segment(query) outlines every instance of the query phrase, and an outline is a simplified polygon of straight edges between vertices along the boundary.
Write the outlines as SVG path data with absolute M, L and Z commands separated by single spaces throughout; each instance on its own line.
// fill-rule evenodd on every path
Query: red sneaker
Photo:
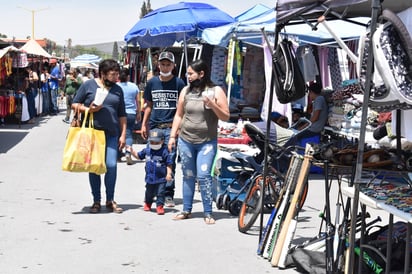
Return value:
M 146 211 L 150 211 L 151 209 L 151 204 L 147 203 L 144 203 L 144 205 L 143 210 Z
M 157 206 L 156 210 L 158 215 L 164 215 L 165 212 L 164 209 L 163 205 L 158 205 L 160 206 Z

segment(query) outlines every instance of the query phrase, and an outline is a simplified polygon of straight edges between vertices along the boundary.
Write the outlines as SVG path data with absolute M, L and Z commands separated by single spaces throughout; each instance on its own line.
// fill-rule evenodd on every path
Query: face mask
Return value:
M 104 80 L 104 85 L 109 88 L 110 88 L 116 84 L 115 82 L 110 81 L 107 79 Z
M 150 149 L 155 150 L 159 150 L 162 146 L 162 144 L 149 144 L 150 148 Z
M 164 77 L 168 77 L 172 75 L 172 72 L 171 71 L 166 73 L 160 71 L 160 75 Z
M 199 88 L 201 84 L 201 80 L 199 79 L 197 79 L 191 82 L 190 83 L 190 87 L 193 88 Z

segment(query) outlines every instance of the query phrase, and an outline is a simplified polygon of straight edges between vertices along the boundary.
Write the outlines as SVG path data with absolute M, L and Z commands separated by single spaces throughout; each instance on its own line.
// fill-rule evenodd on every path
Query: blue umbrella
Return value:
M 234 22 L 234 18 L 226 13 L 211 5 L 203 3 L 184 2 L 165 6 L 149 13 L 136 23 L 125 36 L 125 41 L 128 43 L 137 44 L 143 48 L 172 46 L 176 42 L 186 41 L 187 38 L 194 37 L 200 37 L 200 32 L 206 28 L 215 27 Z

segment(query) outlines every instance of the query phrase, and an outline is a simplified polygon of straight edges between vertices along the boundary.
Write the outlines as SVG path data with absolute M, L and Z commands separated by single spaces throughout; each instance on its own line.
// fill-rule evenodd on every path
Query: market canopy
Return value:
M 344 15 L 344 18 L 365 17 L 370 17 L 371 15 L 372 0 L 296 0 L 277 0 L 276 8 L 277 14 L 277 24 L 283 24 L 295 19 L 302 20 L 302 18 L 309 19 L 315 19 L 324 13 L 327 8 L 334 12 Z M 383 9 L 389 9 L 396 13 L 403 11 L 412 6 L 412 0 L 387 0 L 385 1 L 380 1 Z M 330 12 L 329 11 L 328 16 L 336 18 L 337 17 Z
M 21 47 L 20 50 L 24 51 L 28 54 L 32 55 L 41 56 L 48 58 L 49 58 L 53 57 L 46 51 L 33 39 L 29 39 L 26 43 L 26 44 Z
M 281 31 L 282 34 L 294 40 L 300 44 L 310 44 L 320 46 L 324 46 L 329 45 L 336 44 L 336 40 L 331 34 L 323 25 L 319 24 L 314 28 L 310 25 L 306 23 L 300 23 L 302 24 L 289 25 L 285 26 Z M 365 25 L 371 18 L 361 17 L 363 18 L 357 18 L 350 22 L 345 21 L 341 20 L 329 21 L 328 24 L 333 30 L 336 30 L 336 34 L 344 41 L 357 40 L 361 35 L 365 33 L 366 29 Z M 356 20 L 360 24 L 353 23 Z
M 276 27 L 276 14 L 274 9 L 261 4 L 257 4 L 241 14 L 235 17 L 235 22 L 218 27 L 208 28 L 202 32 L 202 39 L 209 44 L 214 45 L 227 46 L 232 37 L 247 42 L 260 45 L 262 40 L 262 34 L 261 29 L 263 28 L 267 31 L 274 32 Z
M 0 49 L 0 58 L 1 58 L 9 52 L 16 51 L 20 51 L 19 49 L 13 46 L 9 46 L 7 47 L 6 47 L 2 49 Z
M 96 69 L 98 67 L 98 63 L 101 61 L 101 57 L 98 56 L 93 54 L 83 54 L 76 57 L 70 61 L 70 66 L 73 68 L 81 67 L 88 68 Z
M 155 10 L 147 14 L 134 25 L 125 36 L 125 42 L 137 45 L 143 48 L 172 46 L 176 42 L 181 42 L 191 37 L 200 37 L 200 32 L 209 27 L 215 27 L 234 22 L 234 18 L 226 13 L 211 5 L 204 3 L 180 2 L 180 3 L 169 5 Z

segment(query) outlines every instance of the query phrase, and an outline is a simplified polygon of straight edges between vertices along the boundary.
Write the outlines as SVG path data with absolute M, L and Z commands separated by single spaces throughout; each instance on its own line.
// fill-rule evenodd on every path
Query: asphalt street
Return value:
M 176 179 L 176 208 L 166 208 L 166 215 L 160 216 L 154 212 L 143 212 L 144 182 L 144 162 L 137 161 L 132 165 L 128 165 L 124 162 L 118 164 L 118 174 L 115 200 L 124 210 L 123 214 L 109 213 L 103 209 L 101 214 L 89 214 L 88 210 L 92 203 L 87 173 L 67 173 L 61 170 L 63 148 L 68 128 L 67 124 L 62 122 L 64 111 L 57 116 L 47 116 L 38 118 L 36 124 L 28 125 L 7 124 L 0 131 L 0 274 L 35 273 L 190 273 L 298 273 L 292 268 L 282 270 L 272 267 L 268 261 L 256 255 L 259 235 L 259 220 L 248 234 L 243 234 L 237 231 L 237 218 L 230 215 L 228 211 L 215 209 L 216 225 L 206 225 L 203 220 L 202 207 L 200 200 L 200 193 L 196 193 L 192 219 L 177 221 L 172 220 L 173 216 L 182 209 L 181 200 L 181 170 L 178 164 Z M 324 209 L 324 179 L 319 175 L 311 176 L 308 197 L 301 213 L 294 239 L 301 242 L 318 234 L 321 222 L 319 214 Z M 336 204 L 336 186 L 332 186 L 331 195 L 331 203 Z M 134 145 L 138 150 L 142 145 Z

